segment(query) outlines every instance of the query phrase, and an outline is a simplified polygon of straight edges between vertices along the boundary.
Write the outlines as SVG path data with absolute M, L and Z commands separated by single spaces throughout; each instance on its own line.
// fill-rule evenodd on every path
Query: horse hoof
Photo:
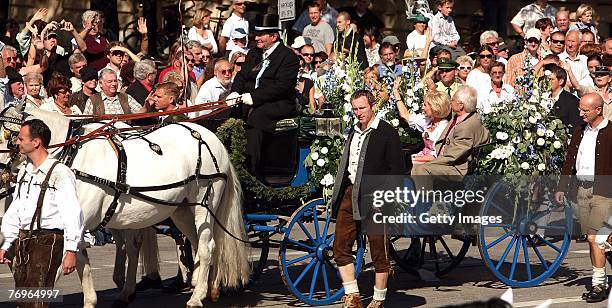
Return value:
M 215 287 L 212 287 L 209 293 L 209 296 L 212 302 L 217 302 L 219 298 L 220 292 L 219 293 L 219 288 Z

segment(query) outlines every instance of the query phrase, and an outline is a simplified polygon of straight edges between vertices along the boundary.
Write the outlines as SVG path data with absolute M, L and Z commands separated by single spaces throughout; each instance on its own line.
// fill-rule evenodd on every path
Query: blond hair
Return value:
M 449 96 L 442 92 L 434 91 L 428 91 L 424 97 L 424 101 L 430 104 L 431 107 L 432 117 L 442 119 L 448 117 L 451 111 L 450 100 Z
M 580 18 L 588 12 L 591 11 L 592 15 L 592 24 L 596 26 L 596 24 L 595 11 L 591 5 L 587 4 L 582 4 L 577 8 L 576 13 L 576 20 L 580 20 Z
M 197 28 L 201 29 L 204 25 L 203 24 L 202 19 L 207 16 L 209 16 L 213 13 L 211 11 L 203 7 L 198 9 L 197 9 L 192 20 L 192 24 Z

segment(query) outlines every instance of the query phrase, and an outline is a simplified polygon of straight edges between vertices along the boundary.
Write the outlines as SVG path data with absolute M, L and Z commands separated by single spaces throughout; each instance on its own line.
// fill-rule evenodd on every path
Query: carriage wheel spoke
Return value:
M 315 239 L 312 236 L 305 226 L 304 227 L 303 222 L 298 220 L 297 222 L 300 228 L 304 234 L 308 237 L 311 242 L 316 243 Z
M 322 236 L 322 238 L 326 238 L 328 233 L 329 226 L 331 221 L 331 215 L 328 215 L 326 219 Z
M 491 248 L 499 243 L 505 239 L 509 236 L 510 236 L 510 233 L 505 233 L 497 239 L 491 243 L 485 246 L 487 250 Z
M 505 261 L 506 258 L 510 250 L 514 244 L 517 238 L 516 236 L 513 236 L 512 239 L 506 248 L 499 261 L 497 265 L 496 266 L 496 270 L 500 271 L 499 270 Z
M 318 243 L 321 238 L 321 234 L 319 229 L 319 225 L 316 208 L 313 208 L 312 213 L 313 211 L 313 220 L 315 231 L 316 238 L 317 242 Z
M 542 241 L 555 250 L 559 253 L 561 253 L 562 252 L 560 248 L 553 244 L 549 241 L 547 240 L 543 237 L 537 234 L 534 236 L 536 236 Z
M 514 217 L 508 213 L 508 212 L 503 209 L 495 202 L 491 202 L 491 206 L 499 210 L 503 215 L 503 216 L 508 217 Z
M 295 259 L 289 260 L 286 262 L 287 266 L 289 266 L 301 261 L 302 261 L 308 258 L 315 257 L 315 253 L 313 252 L 314 253 L 310 253 L 304 256 L 299 257 Z
M 549 268 L 548 263 L 545 261 L 542 255 L 536 245 L 534 245 L 534 243 L 531 237 L 527 237 L 527 239 L 531 245 L 532 248 L 536 254 L 541 263 L 545 268 L 547 271 Z
M 313 275 L 310 287 L 309 294 L 309 299 L 313 299 L 312 298 L 316 284 L 317 279 L 319 271 L 320 265 L 321 267 L 321 262 L 317 261 L 315 267 L 314 272 L 313 270 Z
M 482 227 L 489 228 L 493 227 L 500 228 L 508 229 L 512 229 L 512 225 L 510 224 L 501 224 L 491 223 L 486 225 L 482 224 Z
M 513 260 L 509 276 L 510 281 L 511 280 L 513 280 L 517 263 L 518 263 L 518 256 L 520 249 L 522 245 L 522 240 L 519 238 L 517 238 L 516 244 L 513 257 Z
M 522 237 L 523 252 L 525 264 L 528 277 L 528 280 L 532 280 L 531 266 L 530 263 L 528 249 L 526 238 L 527 237 Z
M 330 294 L 329 289 L 330 291 L 329 285 L 327 273 L 327 270 L 325 265 L 324 263 L 321 267 L 322 275 L 327 299 L 328 298 L 330 297 Z
M 419 262 L 418 266 L 420 269 L 423 265 L 424 264 L 425 252 L 427 244 L 426 239 L 424 238 L 422 238 L 421 244 L 421 248 L 419 258 Z
M 294 240 L 292 239 L 287 239 L 287 241 L 293 244 L 303 248 L 307 250 L 305 251 L 311 251 L 315 250 L 315 248 L 311 246 L 305 244 Z
M 315 258 L 313 258 L 313 259 L 306 267 L 301 273 L 297 279 L 295 280 L 294 285 L 296 288 L 305 276 L 310 270 L 315 263 L 317 263 L 317 259 Z
M 442 237 L 440 237 L 440 241 L 451 260 L 454 259 L 455 259 L 455 257 L 445 241 Z

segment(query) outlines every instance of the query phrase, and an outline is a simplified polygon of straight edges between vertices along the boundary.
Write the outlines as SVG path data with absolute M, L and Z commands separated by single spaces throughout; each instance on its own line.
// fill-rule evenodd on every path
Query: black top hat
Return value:
M 276 32 L 280 31 L 279 24 L 279 16 L 275 14 L 264 14 L 262 15 L 257 15 L 256 17 L 254 30 L 256 31 L 254 32 Z
M 8 79 L 8 85 L 9 85 L 16 82 L 23 82 L 23 78 L 22 76 L 15 68 L 11 67 L 7 67 L 6 70 L 6 75 Z

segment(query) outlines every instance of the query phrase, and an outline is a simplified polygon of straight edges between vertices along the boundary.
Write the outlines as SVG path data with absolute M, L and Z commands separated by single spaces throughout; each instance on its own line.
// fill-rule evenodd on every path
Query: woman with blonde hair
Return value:
M 194 40 L 200 42 L 202 46 L 208 48 L 215 55 L 218 51 L 218 47 L 214 37 L 213 32 L 209 28 L 210 21 L 212 12 L 205 8 L 198 8 L 192 20 L 193 25 L 190 29 L 188 33 L 188 40 Z
M 241 70 L 242 66 L 244 63 L 246 58 L 246 54 L 243 53 L 238 51 L 238 52 L 233 53 L 230 60 L 230 63 L 233 68 L 233 71 L 232 82 L 235 77 Z
M 595 43 L 599 43 L 599 38 L 597 32 L 595 20 L 595 11 L 591 5 L 585 4 L 581 4 L 576 11 L 576 16 L 577 22 L 569 27 L 569 31 L 573 30 L 577 30 L 581 31 L 585 29 L 590 30 L 594 35 L 595 39 Z
M 459 80 L 461 84 L 465 85 L 466 83 L 467 77 L 472 70 L 474 66 L 474 62 L 469 56 L 465 55 L 457 58 L 456 62 L 459 64 L 457 71 L 458 80 Z
M 444 93 L 436 91 L 428 91 L 424 96 L 423 110 L 424 114 L 414 114 L 407 108 L 400 95 L 399 90 L 402 82 L 401 78 L 396 78 L 393 89 L 393 95 L 396 99 L 397 107 L 401 118 L 409 124 L 412 128 L 422 132 L 422 134 L 425 146 L 423 150 L 413 156 L 412 159 L 413 164 L 419 164 L 429 162 L 435 159 L 437 156 L 435 145 L 438 139 L 442 138 L 442 134 L 448 124 L 448 117 L 451 111 L 450 98 Z
M 39 108 L 44 102 L 44 97 L 40 96 L 43 80 L 43 76 L 39 73 L 35 72 L 31 72 L 26 74 L 23 78 L 24 84 L 26 91 L 26 102 L 28 107 L 34 107 Z

